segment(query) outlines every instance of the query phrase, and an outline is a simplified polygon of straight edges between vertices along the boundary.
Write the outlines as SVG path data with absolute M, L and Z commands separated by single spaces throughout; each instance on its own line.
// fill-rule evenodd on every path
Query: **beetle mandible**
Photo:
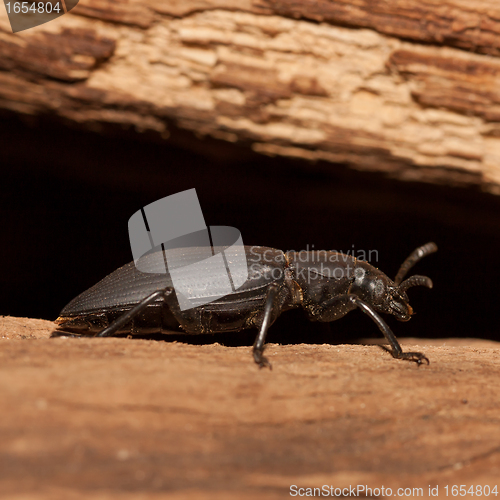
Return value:
M 272 367 L 263 354 L 266 335 L 269 328 L 283 311 L 302 306 L 311 321 L 332 322 L 358 307 L 374 321 L 391 346 L 390 352 L 394 358 L 413 361 L 419 364 L 429 361 L 424 354 L 417 352 L 404 352 L 394 334 L 378 313 L 392 314 L 400 321 L 408 321 L 413 313 L 406 291 L 413 286 L 433 287 L 431 279 L 425 276 L 415 275 L 403 280 L 410 268 L 424 257 L 436 251 L 437 245 L 431 242 L 416 249 L 403 263 L 393 281 L 377 268 L 351 255 L 331 251 L 285 252 L 268 247 L 252 246 L 241 247 L 246 255 L 248 266 L 248 277 L 242 286 L 232 293 L 208 303 L 184 311 L 180 310 L 170 275 L 137 271 L 134 261 L 118 269 L 71 301 L 61 312 L 56 322 L 61 330 L 104 337 L 120 333 L 145 334 L 157 332 L 168 333 L 179 327 L 187 334 L 233 332 L 252 327 L 259 329 L 253 348 L 254 361 L 261 367 Z M 182 259 L 186 265 L 199 261 L 201 248 L 176 248 L 177 259 Z M 207 299 L 206 285 L 200 286 L 199 297 Z M 208 287 L 213 296 L 219 296 L 214 275 L 214 286 Z M 191 283 L 196 283 L 196 276 L 185 276 Z M 147 259 L 142 269 L 147 271 Z M 225 250 L 215 247 L 214 251 Z

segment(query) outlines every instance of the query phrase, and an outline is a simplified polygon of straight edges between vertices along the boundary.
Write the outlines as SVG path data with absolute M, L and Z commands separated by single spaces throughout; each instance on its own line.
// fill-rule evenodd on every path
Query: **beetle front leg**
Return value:
M 349 302 L 366 314 L 375 322 L 384 336 L 392 347 L 391 353 L 394 358 L 413 361 L 420 365 L 425 361 L 429 365 L 429 360 L 424 354 L 417 352 L 404 352 L 391 329 L 373 308 L 373 307 L 362 300 L 357 296 L 353 294 L 348 294 L 336 297 L 324 304 L 325 308 L 330 307 L 337 301 L 344 301 Z
M 429 365 L 429 360 L 424 354 L 417 352 L 403 352 L 402 349 L 393 332 L 385 322 L 370 305 L 366 303 L 356 296 L 357 295 L 349 295 L 349 300 L 359 308 L 375 322 L 392 347 L 391 353 L 394 358 L 399 359 L 403 359 L 415 362 L 420 365 L 424 361 Z
M 264 346 L 265 340 L 271 321 L 273 310 L 277 306 L 278 290 L 278 285 L 274 283 L 268 287 L 264 311 L 264 317 L 258 334 L 253 346 L 253 356 L 255 361 L 259 366 L 261 368 L 266 366 L 272 369 L 272 366 L 265 356 L 263 356 Z
M 96 337 L 106 337 L 114 335 L 120 328 L 124 326 L 145 309 L 151 303 L 161 297 L 167 302 L 172 298 L 173 290 L 172 286 L 162 290 L 157 290 L 145 298 L 130 310 L 125 313 L 114 321 L 106 328 L 96 335 Z

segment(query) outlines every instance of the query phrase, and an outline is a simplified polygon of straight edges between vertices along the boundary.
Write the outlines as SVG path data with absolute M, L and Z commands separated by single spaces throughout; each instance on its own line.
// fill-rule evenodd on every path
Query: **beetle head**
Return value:
M 354 270 L 354 281 L 351 288 L 351 293 L 355 294 L 365 301 L 373 306 L 376 311 L 393 315 L 400 321 L 408 321 L 413 314 L 413 309 L 409 304 L 409 300 L 406 291 L 413 286 L 425 286 L 429 288 L 433 286 L 432 281 L 428 277 L 416 275 L 409 278 L 399 284 L 397 284 L 380 271 L 369 264 L 365 262 L 358 262 Z
M 387 290 L 387 297 L 384 303 L 384 312 L 394 315 L 399 321 L 408 321 L 411 317 L 413 313 L 413 309 L 409 304 L 409 300 L 405 291 L 398 288 L 400 287 L 388 285 Z

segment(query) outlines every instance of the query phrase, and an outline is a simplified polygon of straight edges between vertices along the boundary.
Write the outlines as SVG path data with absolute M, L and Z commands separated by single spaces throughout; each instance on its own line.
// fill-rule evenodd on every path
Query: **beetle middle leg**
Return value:
M 253 356 L 255 361 L 259 366 L 261 368 L 266 366 L 272 369 L 272 366 L 268 360 L 263 355 L 265 339 L 271 322 L 273 310 L 275 310 L 278 306 L 278 285 L 274 283 L 268 287 L 267 292 L 264 311 L 264 315 L 259 332 L 253 346 Z
M 401 359 L 413 361 L 420 365 L 425 361 L 429 365 L 429 360 L 424 354 L 417 352 L 403 352 L 401 347 L 394 334 L 387 324 L 373 308 L 373 307 L 362 300 L 357 296 L 353 294 L 344 294 L 334 298 L 321 305 L 326 309 L 330 308 L 337 302 L 348 304 L 349 303 L 358 308 L 372 319 L 377 325 L 391 346 L 390 354 L 397 359 Z

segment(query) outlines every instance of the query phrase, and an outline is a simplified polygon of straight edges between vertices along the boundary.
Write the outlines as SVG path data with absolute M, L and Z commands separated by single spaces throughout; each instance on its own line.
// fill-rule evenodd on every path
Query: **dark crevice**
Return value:
M 210 139 L 202 139 L 172 126 L 169 142 L 162 142 L 157 135 L 105 128 L 102 134 L 80 131 L 47 119 L 26 123 L 5 114 L 0 120 L 0 146 L 3 178 L 0 184 L 0 218 L 2 226 L 2 278 L 0 314 L 55 319 L 63 307 L 74 297 L 132 258 L 128 236 L 128 219 L 133 213 L 159 198 L 196 187 L 207 225 L 228 225 L 240 229 L 245 244 L 257 244 L 285 250 L 315 249 L 376 250 L 378 258 L 372 263 L 392 277 L 411 250 L 429 241 L 436 241 L 440 250 L 417 265 L 413 272 L 430 276 L 435 289 L 411 289 L 409 294 L 416 316 L 408 323 L 387 320 L 397 337 L 479 337 L 499 340 L 497 313 L 500 197 L 481 192 L 479 187 L 452 188 L 448 186 L 396 181 L 378 173 L 358 172 L 343 165 L 264 157 L 244 147 Z M 331 325 L 310 323 L 301 311 L 290 311 L 283 314 L 269 332 L 269 343 L 314 343 L 351 341 L 361 337 L 381 337 L 374 323 L 356 310 Z M 256 332 L 250 331 L 214 339 L 228 345 L 252 345 Z

